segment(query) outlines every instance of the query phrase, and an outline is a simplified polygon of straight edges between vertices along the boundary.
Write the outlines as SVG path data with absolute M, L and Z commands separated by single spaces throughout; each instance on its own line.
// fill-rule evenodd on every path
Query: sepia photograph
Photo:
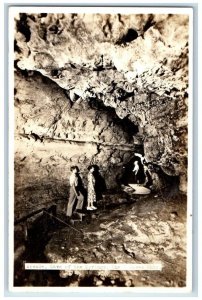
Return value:
M 9 204 L 9 231 L 10 287 L 36 291 L 40 288 L 75 288 L 92 287 L 97 290 L 112 288 L 164 288 L 169 291 L 191 289 L 192 207 L 192 167 L 191 163 L 192 133 L 192 43 L 193 17 L 191 8 L 178 8 L 76 7 L 18 7 L 11 10 L 9 16 L 10 42 L 9 63 L 10 83 L 10 140 L 12 144 L 10 166 L 12 176 Z

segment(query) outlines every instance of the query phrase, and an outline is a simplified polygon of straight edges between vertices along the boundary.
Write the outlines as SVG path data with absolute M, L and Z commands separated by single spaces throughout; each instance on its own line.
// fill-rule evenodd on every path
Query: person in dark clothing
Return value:
M 153 181 L 152 178 L 149 168 L 149 164 L 145 162 L 144 162 L 143 166 L 144 168 L 145 180 L 144 185 L 145 187 L 149 187 L 151 186 Z
M 96 200 L 98 201 L 102 199 L 103 198 L 103 194 L 106 192 L 107 188 L 106 183 L 104 178 L 101 174 L 100 169 L 98 165 L 94 165 L 94 170 L 95 184 Z

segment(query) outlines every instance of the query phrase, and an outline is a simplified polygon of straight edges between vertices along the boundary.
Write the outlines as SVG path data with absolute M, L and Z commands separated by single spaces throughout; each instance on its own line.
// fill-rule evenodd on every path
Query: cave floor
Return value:
M 41 271 L 43 284 L 50 286 L 131 286 L 142 287 L 146 286 L 157 287 L 186 287 L 186 196 L 181 194 L 176 194 L 173 196 L 163 196 L 163 194 L 152 193 L 149 195 L 134 195 L 127 198 L 121 193 L 105 195 L 104 201 L 99 201 L 97 210 L 88 212 L 82 222 L 75 222 L 72 228 L 61 223 L 55 224 L 47 235 L 48 237 L 43 250 L 43 255 L 39 258 L 39 262 L 64 263 L 104 263 L 153 264 L 158 263 L 162 264 L 162 271 L 146 271 L 142 270 L 128 271 L 112 271 L 108 270 L 92 271 Z M 65 210 L 66 202 L 62 201 L 58 206 L 58 210 L 57 217 L 65 222 Z M 33 280 L 28 280 L 26 284 L 31 285 L 41 285 L 34 275 L 36 271 L 27 271 Z
M 109 199 L 105 199 L 104 203 L 100 203 L 100 207 L 97 211 L 89 212 L 82 222 L 76 222 L 74 226 L 81 231 L 80 233 L 70 228 L 66 227 L 56 231 L 47 245 L 45 251 L 46 257 L 52 262 L 85 263 L 134 263 L 141 264 L 162 263 L 162 271 L 92 271 L 94 277 L 92 285 L 105 285 L 106 278 L 110 278 L 110 285 L 116 285 L 118 281 L 120 285 L 131 286 L 184 286 L 186 279 L 186 198 L 179 194 L 172 197 L 163 197 L 163 195 L 154 194 L 148 195 L 135 195 L 127 199 L 122 195 L 117 194 L 115 195 L 108 195 Z M 82 285 L 83 279 L 90 272 L 86 271 L 74 271 L 74 275 L 78 277 L 75 284 Z M 71 271 L 61 271 L 60 276 L 64 278 L 72 275 Z

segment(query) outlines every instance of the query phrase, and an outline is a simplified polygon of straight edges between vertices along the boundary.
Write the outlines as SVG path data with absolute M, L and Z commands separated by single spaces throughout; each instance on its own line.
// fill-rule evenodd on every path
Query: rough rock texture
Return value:
M 91 164 L 96 164 L 100 167 L 102 175 L 105 179 L 107 188 L 113 188 L 116 184 L 116 176 L 120 171 L 127 160 L 134 155 L 135 147 L 132 136 L 128 133 L 129 129 L 113 112 L 108 112 L 102 108 L 91 108 L 90 103 L 81 101 L 73 103 L 56 84 L 38 74 L 23 76 L 16 72 L 15 81 L 15 185 L 15 200 L 16 218 L 18 218 L 23 214 L 30 212 L 47 202 L 60 200 L 68 197 L 70 165 L 79 165 L 84 184 L 87 176 L 87 166 Z
M 167 174 L 181 176 L 181 189 L 186 188 L 187 146 L 188 60 L 188 15 L 125 15 L 115 14 L 111 15 L 91 14 L 36 14 L 32 15 L 20 14 L 16 19 L 16 34 L 15 38 L 16 66 L 23 70 L 36 70 L 62 87 L 73 102 L 94 100 L 101 101 L 107 106 L 114 107 L 118 116 L 123 119 L 127 116 L 134 124 L 138 125 L 143 138 L 145 155 L 148 160 L 161 166 Z
M 133 157 L 136 151 L 144 154 L 147 161 L 153 166 L 152 179 L 160 189 L 164 186 L 159 179 L 180 178 L 180 189 L 186 192 L 187 160 L 187 122 L 188 100 L 188 15 L 170 15 L 70 14 L 22 14 L 16 15 L 14 48 L 15 53 L 15 218 L 17 219 L 41 207 L 47 207 L 52 201 L 57 202 L 58 217 L 65 221 L 64 213 L 67 202 L 69 166 L 78 164 L 85 184 L 87 166 L 92 163 L 101 167 L 101 174 L 105 179 L 108 188 L 114 188 L 123 166 Z M 75 226 L 83 231 L 81 235 L 77 235 L 63 224 L 58 230 L 57 224 L 51 221 L 45 212 L 34 218 L 30 228 L 32 239 L 25 244 L 23 235 L 24 225 L 15 226 L 16 260 L 20 267 L 16 267 L 15 280 L 19 286 L 52 286 L 56 285 L 67 286 L 185 286 L 186 275 L 186 196 L 176 195 L 165 200 L 162 195 L 155 198 L 153 193 L 147 196 L 141 196 L 130 203 L 130 195 L 122 197 L 113 193 L 99 203 L 104 206 L 97 212 L 87 216 L 84 222 Z M 83 272 L 62 272 L 57 276 L 47 272 L 22 271 L 22 260 L 43 262 L 48 260 L 52 262 L 105 262 L 147 263 L 160 262 L 164 265 L 162 272 Z
M 143 286 L 166 287 L 181 287 L 186 286 L 186 197 L 178 196 L 171 197 L 169 194 L 167 199 L 161 195 L 135 196 L 129 200 L 125 200 L 125 204 L 123 205 L 123 195 L 118 195 L 110 196 L 115 198 L 114 203 L 122 202 L 122 205 L 118 205 L 102 207 L 96 212 L 92 212 L 86 217 L 82 223 L 76 223 L 73 229 L 58 222 L 59 228 L 55 225 L 51 235 L 49 232 L 49 241 L 43 250 L 46 258 L 45 262 L 58 263 L 120 263 L 151 264 L 158 263 L 162 264 L 162 271 L 112 271 L 108 270 L 92 271 L 59 271 L 59 274 L 53 271 L 50 271 L 43 274 L 43 279 L 37 278 L 39 271 L 30 271 L 17 277 L 17 282 L 24 285 L 38 286 L 42 284 L 42 279 L 45 286 L 54 286 L 55 284 L 63 286 L 132 286 L 139 287 Z M 37 262 L 44 262 L 44 258 L 40 257 L 39 251 Z M 58 217 L 63 219 L 63 213 L 58 211 Z M 29 262 L 34 262 L 33 257 L 29 257 Z M 41 237 L 42 242 L 45 237 Z M 42 232 L 43 226 L 40 226 Z M 40 240 L 40 236 L 36 239 Z M 37 231 L 34 236 L 36 237 Z

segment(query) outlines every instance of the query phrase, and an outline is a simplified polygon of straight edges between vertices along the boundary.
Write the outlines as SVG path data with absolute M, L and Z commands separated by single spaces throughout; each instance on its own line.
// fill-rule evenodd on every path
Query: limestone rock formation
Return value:
M 135 148 L 133 144 L 133 138 L 127 131 L 127 126 L 117 117 L 115 113 L 106 111 L 101 108 L 93 108 L 89 102 L 72 102 L 65 92 L 47 78 L 43 78 L 40 74 L 22 75 L 16 72 L 15 81 L 15 194 L 15 199 L 16 219 L 22 215 L 37 208 L 51 201 L 58 201 L 68 197 L 70 166 L 74 165 L 78 165 L 85 185 L 88 171 L 87 168 L 90 164 L 95 164 L 100 167 L 102 175 L 106 182 L 107 188 L 112 188 L 116 186 L 116 177 L 127 160 L 134 155 Z
M 15 57 L 14 67 L 15 145 L 15 226 L 15 280 L 18 286 L 54 286 L 57 280 L 62 286 L 84 286 L 89 279 L 91 286 L 163 286 L 176 287 L 185 286 L 186 274 L 186 196 L 179 193 L 178 187 L 165 189 L 166 183 L 179 183 L 180 190 L 186 192 L 187 182 L 187 147 L 188 131 L 187 120 L 189 100 L 188 88 L 189 20 L 187 15 L 179 14 L 127 14 L 49 14 L 45 13 L 31 14 L 22 13 L 15 16 L 15 39 L 14 43 Z M 97 211 L 87 211 L 82 223 L 77 223 L 72 232 L 67 223 L 65 213 L 69 189 L 68 177 L 71 165 L 78 165 L 85 187 L 88 167 L 92 163 L 100 167 L 101 175 L 106 182 L 108 190 L 99 202 Z M 162 262 L 163 272 L 97 271 L 91 273 L 83 271 L 60 271 L 57 278 L 54 273 L 28 272 L 22 268 L 23 260 L 33 261 L 99 263 L 147 263 Z M 135 195 L 122 185 L 120 178 L 128 172 L 127 166 L 131 163 L 136 152 L 144 155 L 150 167 L 153 186 L 151 195 Z M 40 208 L 55 207 L 57 203 L 57 219 Z M 81 235 L 74 234 L 79 230 L 83 231 Z M 35 209 L 40 210 L 33 217 Z M 163 198 L 167 192 L 169 197 Z M 26 221 L 29 214 L 33 215 Z M 158 195 L 153 194 L 158 189 Z
M 68 132 L 67 126 L 62 124 L 64 119 L 71 122 L 74 115 L 66 116 L 70 106 L 87 107 L 91 103 L 102 103 L 107 107 L 114 108 L 118 117 L 123 120 L 128 119 L 139 128 L 139 133 L 142 139 L 146 159 L 160 166 L 166 174 L 181 176 L 181 189 L 186 188 L 187 158 L 187 115 L 189 95 L 188 94 L 188 15 L 155 14 L 157 15 L 84 14 L 22 14 L 16 16 L 15 53 L 15 63 L 16 69 L 24 71 L 36 71 L 55 82 L 60 90 L 56 99 L 51 104 L 50 99 L 52 91 L 51 87 L 47 88 L 43 95 L 37 101 L 47 110 L 49 115 L 44 126 L 40 122 L 40 118 L 36 116 L 44 113 L 38 105 L 38 110 L 32 110 L 32 117 L 27 121 L 26 112 L 19 114 L 22 123 L 27 122 L 24 135 L 30 135 L 31 140 L 37 138 L 40 146 L 40 140 L 29 131 L 28 127 L 37 129 L 37 136 L 45 135 L 50 137 L 50 141 L 46 146 L 51 148 L 51 136 L 64 139 L 71 135 L 79 140 L 79 128 L 75 128 L 75 132 Z M 116 136 L 111 129 L 107 129 L 105 134 L 99 137 L 99 141 L 108 142 L 107 139 L 116 143 Z M 26 102 L 26 106 L 29 112 L 32 105 L 30 98 L 34 93 L 32 89 L 28 87 L 29 93 Z M 70 100 L 63 105 L 62 89 Z M 94 156 L 97 152 L 97 145 L 91 150 Z M 123 135 L 121 143 L 125 143 L 127 139 Z M 30 77 L 30 84 L 35 85 Z M 89 138 L 86 133 L 85 140 Z M 39 153 L 44 153 L 42 148 Z M 95 141 L 99 136 L 95 136 Z

